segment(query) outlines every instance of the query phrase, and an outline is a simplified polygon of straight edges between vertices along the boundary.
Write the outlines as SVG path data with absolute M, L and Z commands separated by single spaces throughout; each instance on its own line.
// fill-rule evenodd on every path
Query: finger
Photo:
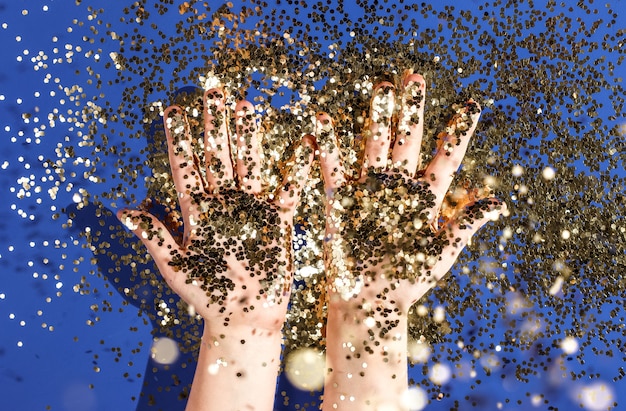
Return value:
M 417 74 L 408 75 L 404 80 L 404 88 L 402 92 L 402 104 L 398 124 L 394 146 L 392 153 L 392 166 L 412 176 L 416 173 L 419 163 L 421 147 L 423 137 L 424 115 L 425 81 L 421 75 Z
M 193 213 L 192 196 L 196 194 L 201 193 L 204 189 L 204 184 L 200 173 L 197 164 L 193 150 L 189 126 L 184 112 L 182 108 L 178 106 L 171 106 L 166 109 L 164 113 L 164 126 L 168 144 L 168 152 L 172 175 L 173 180 L 177 191 L 179 203 L 185 224 L 189 223 L 189 217 Z
M 458 212 L 439 232 L 439 236 L 442 240 L 447 239 L 447 244 L 443 249 L 441 257 L 431 270 L 431 277 L 438 281 L 448 272 L 460 254 L 476 232 L 486 224 L 491 221 L 497 221 L 500 215 L 506 215 L 507 209 L 506 204 L 494 198 L 482 199 L 470 204 Z
M 449 122 L 444 132 L 440 133 L 439 138 L 438 149 L 425 171 L 424 177 L 429 184 L 431 189 L 436 197 L 435 204 L 440 205 L 464 157 L 471 138 L 476 128 L 480 114 L 480 107 L 477 103 L 470 99 L 464 106 L 457 109 L 457 112 Z
M 177 289 L 172 285 L 177 285 L 181 281 L 177 274 L 168 264 L 171 260 L 171 252 L 180 248 L 170 233 L 160 220 L 149 213 L 136 210 L 121 210 L 117 212 L 117 217 L 123 225 L 133 232 L 142 242 L 146 247 L 156 264 L 160 272 L 166 281 L 173 289 Z
M 315 138 L 311 135 L 306 135 L 302 140 L 301 145 L 296 149 L 293 161 L 294 163 L 289 173 L 286 177 L 276 199 L 277 205 L 283 210 L 293 216 L 293 213 L 299 201 L 302 188 L 305 186 L 314 157 L 315 149 Z
M 393 112 L 395 105 L 395 94 L 393 85 L 388 82 L 381 82 L 374 90 L 370 108 L 370 125 L 369 134 L 366 143 L 364 160 L 361 175 L 366 175 L 369 168 L 385 168 L 387 165 L 388 154 L 391 141 L 391 124 Z
M 331 117 L 325 113 L 318 113 L 316 119 L 315 136 L 319 152 L 320 163 L 325 189 L 329 195 L 337 188 L 341 186 L 345 180 L 345 171 L 341 160 L 341 156 L 338 143 L 335 136 Z
M 249 101 L 241 101 L 236 105 L 235 114 L 237 141 L 237 151 L 236 170 L 240 185 L 243 191 L 253 194 L 257 194 L 261 192 L 261 161 L 257 131 L 254 115 L 254 107 Z
M 225 187 L 232 187 L 234 182 L 233 177 L 233 170 L 230 152 L 230 144 L 228 132 L 228 125 L 226 119 L 225 96 L 223 90 L 214 88 L 205 92 L 204 97 L 204 125 L 205 133 L 204 137 L 205 153 L 205 158 L 207 170 L 207 179 L 211 189 L 215 189 Z

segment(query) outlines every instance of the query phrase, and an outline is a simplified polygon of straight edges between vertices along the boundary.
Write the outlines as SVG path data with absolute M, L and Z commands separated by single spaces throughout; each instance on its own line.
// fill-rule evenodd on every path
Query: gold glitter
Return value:
M 523 1 L 513 6 L 499 0 L 470 6 L 402 2 L 130 2 L 120 7 L 76 1 L 76 17 L 41 41 L 37 50 L 25 42 L 37 33 L 15 29 L 43 11 L 34 8 L 16 8 L 17 21 L 4 21 L 1 29 L 15 45 L 10 59 L 29 75 L 23 95 L 0 95 L 3 112 L 16 113 L 13 124 L 5 120 L 6 159 L 1 160 L 9 213 L 25 223 L 51 219 L 74 235 L 52 238 L 25 229 L 26 244 L 10 239 L 1 254 L 3 262 L 12 259 L 7 273 L 24 271 L 43 289 L 37 305 L 68 297 L 55 287 L 58 282 L 87 298 L 98 298 L 92 313 L 128 309 L 132 303 L 149 316 L 159 333 L 176 339 L 183 353 L 197 350 L 199 324 L 193 309 L 176 300 L 142 247 L 112 219 L 110 208 L 135 207 L 146 194 L 142 207 L 163 217 L 165 225 L 179 243 L 201 233 L 216 235 L 205 243 L 194 243 L 184 254 L 178 250 L 171 255 L 175 267 L 214 292 L 217 299 L 233 286 L 218 275 L 225 262 L 205 250 L 245 255 L 253 260 L 251 274 L 271 266 L 278 240 L 282 246 L 294 240 L 293 265 L 263 283 L 263 291 L 280 298 L 294 273 L 288 321 L 283 330 L 287 352 L 303 347 L 323 347 L 326 275 L 349 296 L 368 279 L 347 274 L 368 260 L 379 261 L 381 250 L 397 249 L 404 271 L 393 273 L 393 279 L 420 278 L 416 270 L 434 265 L 439 247 L 455 238 L 435 238 L 433 231 L 452 219 L 457 210 L 477 201 L 468 219 L 475 219 L 492 206 L 484 198 L 496 196 L 509 204 L 509 218 L 485 228 L 461 255 L 451 275 L 411 311 L 410 337 L 432 347 L 432 362 L 471 365 L 480 376 L 482 360 L 496 350 L 490 344 L 497 340 L 502 360 L 497 367 L 485 360 L 494 375 L 511 369 L 517 379 L 527 381 L 552 369 L 561 341 L 570 335 L 580 347 L 572 363 L 590 362 L 603 350 L 618 356 L 624 335 L 626 227 L 624 223 L 624 21 L 615 4 L 547 1 L 541 7 Z M 279 226 L 280 205 L 293 205 L 284 177 L 308 152 L 299 143 L 305 134 L 316 134 L 320 156 L 334 156 L 342 160 L 328 177 L 315 165 L 295 212 L 295 227 Z M 363 151 L 367 139 L 382 139 L 368 128 L 374 115 L 390 120 L 391 146 L 413 144 L 402 137 L 423 127 L 423 146 L 413 148 L 416 158 L 369 156 Z M 465 159 L 448 193 L 435 190 L 446 177 L 423 171 L 439 147 L 453 156 L 469 127 L 478 127 Z M 349 237 L 330 246 L 332 254 L 350 252 L 351 259 L 337 258 L 336 273 L 327 273 L 322 262 L 326 243 L 323 177 L 337 189 L 336 219 L 330 223 Z M 195 164 L 211 165 L 187 174 L 185 189 L 179 192 L 172 177 L 162 116 L 172 116 L 173 134 L 188 133 L 193 138 L 177 146 L 182 160 L 176 165 L 193 170 Z M 145 237 L 159 237 L 151 222 L 126 216 L 121 223 L 130 229 L 144 228 Z M 204 91 L 214 90 L 211 107 L 215 128 L 204 136 Z M 424 215 L 432 200 L 428 194 L 446 197 L 437 219 Z M 247 152 L 254 136 L 246 126 L 261 118 L 256 132 L 262 158 Z M 520 309 L 524 319 L 510 313 L 510 301 L 516 294 L 526 302 Z M 440 392 L 426 376 L 415 382 L 438 399 Z M 388 166 L 399 171 L 391 177 L 362 165 Z M 435 322 L 429 313 L 445 305 L 445 321 Z M 502 394 L 527 406 L 533 395 Z M 196 268 L 202 257 L 214 263 L 215 270 Z M 247 98 L 255 110 L 237 110 L 237 102 Z M 470 117 L 474 107 L 483 107 L 479 125 Z M 624 379 L 621 364 L 606 378 Z M 125 303 L 108 303 L 117 288 Z M 18 258 L 23 248 L 43 257 Z M 572 371 L 571 378 L 588 378 L 590 371 Z M 226 235 L 242 235 L 238 244 L 227 243 Z M 178 204 L 194 204 L 200 210 L 196 215 Z M 81 258 L 72 256 L 79 243 L 86 248 Z M 82 319 L 90 325 L 98 325 L 98 316 Z M 45 309 L 40 323 L 53 324 Z M 425 235 L 428 241 L 416 245 L 414 236 Z M 470 398 L 464 405 L 480 407 L 480 401 Z M 296 171 L 290 184 L 304 184 Z M 231 176 L 224 162 L 231 161 L 236 166 Z M 480 394 L 481 386 L 475 379 L 469 385 Z M 421 201 L 400 201 L 400 193 Z M 61 273 L 52 283 L 51 267 Z M 391 228 L 394 223 L 406 228 L 402 233 Z

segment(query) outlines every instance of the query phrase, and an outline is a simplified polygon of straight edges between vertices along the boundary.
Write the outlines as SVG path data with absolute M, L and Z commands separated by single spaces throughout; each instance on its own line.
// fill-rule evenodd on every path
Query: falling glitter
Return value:
M 588 385 L 581 388 L 579 393 L 576 396 L 583 408 L 592 411 L 601 411 L 611 409 L 613 406 L 615 397 L 612 388 L 605 383 L 601 382 L 597 382 Z
M 0 160 L 8 214 L 30 225 L 23 245 L 11 236 L 0 252 L 7 274 L 27 271 L 38 286 L 36 317 L 47 331 L 55 321 L 48 314 L 56 299 L 68 299 L 72 289 L 92 307 L 83 322 L 93 326 L 114 310 L 144 313 L 155 326 L 154 333 L 176 340 L 180 354 L 197 352 L 200 324 L 194 310 L 178 300 L 159 277 L 144 249 L 110 218 L 116 209 L 127 206 L 159 209 L 175 235 L 182 225 L 164 142 L 163 110 L 173 102 L 187 109 L 193 131 L 200 133 L 201 93 L 212 87 L 225 87 L 229 108 L 242 97 L 252 100 L 263 117 L 265 160 L 262 183 L 270 193 L 280 185 L 279 177 L 301 136 L 312 131 L 316 112 L 331 112 L 348 174 L 356 174 L 363 159 L 361 149 L 373 85 L 383 80 L 396 84 L 407 69 L 424 75 L 427 82 L 425 137 L 420 163 L 427 164 L 456 102 L 474 98 L 484 108 L 479 128 L 448 201 L 463 201 L 478 193 L 491 192 L 509 204 L 510 216 L 482 230 L 459 259 L 451 275 L 411 311 L 412 382 L 431 400 L 439 400 L 440 388 L 421 367 L 468 364 L 478 370 L 525 382 L 539 380 L 560 356 L 572 356 L 566 379 L 587 379 L 600 352 L 614 356 L 609 378 L 623 384 L 625 279 L 626 265 L 624 105 L 624 20 L 616 5 L 587 2 L 547 2 L 539 7 L 522 0 L 513 7 L 499 0 L 475 6 L 398 2 L 360 2 L 352 9 L 342 2 L 220 3 L 189 1 L 178 7 L 165 2 L 130 1 L 112 6 L 77 0 L 75 17 L 36 48 L 25 46 L 30 19 L 49 10 L 18 7 L 19 20 L 0 22 L 13 64 L 35 76 L 22 95 L 0 94 L 2 113 L 14 113 L 18 121 L 2 123 L 7 158 Z M 313 172 L 297 213 L 294 235 L 295 279 L 288 322 L 284 328 L 286 355 L 308 346 L 323 351 L 325 332 L 323 245 L 323 188 L 318 170 Z M 583 386 L 574 397 L 587 409 L 606 409 L 619 399 L 608 383 Z M 520 407 L 558 401 L 557 393 L 533 389 L 528 395 L 502 392 L 503 404 L 520 400 Z M 45 239 L 35 227 L 52 216 L 67 231 Z M 15 291 L 1 289 L 2 305 L 15 304 Z M 33 343 L 21 337 L 10 343 L 26 351 Z M 120 361 L 148 356 L 138 347 Z M 82 245 L 86 252 L 74 261 L 71 254 Z M 475 396 L 492 395 L 475 383 Z M 164 382 L 151 382 L 157 391 L 166 391 Z M 111 299 L 117 290 L 124 304 Z M 124 224 L 132 229 L 137 224 L 129 218 Z M 97 284 L 106 278 L 106 292 Z
M 173 340 L 169 338 L 165 337 L 155 338 L 152 345 L 151 350 L 151 357 L 156 363 L 161 364 L 171 364 L 175 362 L 179 357 L 179 353 L 178 344 Z
M 435 384 L 440 385 L 444 385 L 451 379 L 452 373 L 448 365 L 439 363 L 432 364 L 429 374 L 429 379 Z
M 542 172 L 542 177 L 547 181 L 553 180 L 555 178 L 556 172 L 554 168 L 550 167 L 545 167 Z
M 569 336 L 568 336 L 561 341 L 560 346 L 564 353 L 569 355 L 573 354 L 577 352 L 579 348 L 579 344 L 576 338 Z
M 312 391 L 319 390 L 323 387 L 325 374 L 325 360 L 323 352 L 313 349 L 307 348 L 303 348 L 291 352 L 288 356 L 285 363 L 285 373 L 290 382 L 296 387 L 302 390 Z
M 408 351 L 409 359 L 414 363 L 426 363 L 429 359 L 431 355 L 432 351 L 431 347 L 426 343 L 422 341 L 410 341 L 408 347 Z
M 425 391 L 419 387 L 412 387 L 405 392 L 402 396 L 401 400 L 402 406 L 411 411 L 419 411 L 425 408 L 428 403 L 428 399 L 427 395 Z

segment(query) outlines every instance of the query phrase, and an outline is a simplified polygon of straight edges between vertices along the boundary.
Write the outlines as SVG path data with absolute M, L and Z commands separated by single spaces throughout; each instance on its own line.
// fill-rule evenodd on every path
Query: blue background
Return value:
M 71 190 L 62 189 L 54 200 L 49 196 L 45 160 L 58 157 L 56 153 L 66 141 L 75 141 L 79 127 L 58 121 L 56 126 L 41 130 L 49 114 L 56 109 L 77 110 L 68 94 L 81 94 L 80 90 L 67 93 L 62 88 L 73 83 L 83 87 L 87 95 L 99 92 L 73 73 L 78 70 L 84 73 L 95 57 L 83 55 L 90 47 L 82 39 L 89 29 L 78 27 L 72 20 L 88 21 L 85 3 L 79 7 L 70 1 L 17 1 L 0 3 L 0 54 L 2 61 L 0 72 L 0 309 L 0 410 L 112 410 L 157 409 L 167 400 L 166 410 L 182 409 L 184 402 L 170 404 L 173 395 L 158 393 L 156 387 L 176 386 L 171 374 L 190 380 L 194 367 L 180 368 L 192 357 L 188 354 L 181 356 L 172 373 L 148 358 L 154 325 L 147 314 L 137 309 L 103 278 L 91 275 L 88 261 L 94 257 L 78 236 L 79 231 L 97 221 L 94 209 L 82 209 L 73 228 L 62 228 L 63 218 L 53 219 L 55 213 L 63 214 L 76 210 L 74 197 L 87 182 L 78 175 L 66 177 L 77 182 Z M 599 353 L 587 356 L 585 368 L 565 356 L 561 359 L 571 367 L 564 372 L 555 364 L 543 375 L 533 376 L 528 383 L 520 383 L 503 371 L 489 374 L 479 369 L 477 378 L 457 377 L 441 388 L 450 397 L 441 402 L 433 401 L 426 410 L 448 409 L 455 399 L 465 404 L 470 395 L 483 410 L 549 409 L 542 403 L 532 407 L 526 392 L 540 393 L 559 409 L 577 408 L 576 394 L 591 380 L 572 381 L 568 373 L 584 369 L 612 387 L 617 401 L 624 402 L 624 380 L 614 381 L 616 363 L 620 358 Z M 279 390 L 289 391 L 292 404 L 316 401 L 292 389 L 282 377 Z M 94 291 L 85 296 L 73 290 L 84 275 Z M 52 47 L 58 47 L 67 60 L 64 64 L 52 65 Z M 115 268 L 114 264 L 102 257 L 92 261 L 102 269 Z M 89 187 L 90 192 L 107 192 L 112 187 L 107 182 Z M 144 391 L 156 397 L 157 407 L 148 407 L 150 397 L 139 397 L 144 383 Z M 107 90 L 107 99 L 113 101 L 121 95 L 121 88 Z M 121 2 L 107 2 L 103 7 L 119 11 Z M 422 367 L 411 368 L 411 375 L 421 380 Z M 41 192 L 28 188 L 23 199 L 21 192 L 25 185 L 42 187 Z M 132 191 L 139 200 L 146 195 L 141 186 Z M 481 2 L 464 2 L 464 7 L 477 9 Z M 36 69 L 39 61 L 50 63 L 50 69 Z M 626 28 L 623 12 L 619 13 L 619 27 Z M 623 301 L 614 306 L 623 317 Z M 620 0 L 612 6 L 620 11 L 625 4 Z M 36 60 L 41 51 L 48 56 L 48 60 Z M 140 151 L 139 142 L 132 142 L 131 150 Z M 105 43 L 101 59 L 109 59 Z M 113 219 L 103 218 L 107 226 L 116 224 Z M 115 11 L 109 16 L 111 23 L 116 24 Z M 82 164 L 67 168 L 81 171 Z M 519 353 L 520 360 L 532 353 Z M 72 61 L 67 61 L 68 52 L 73 52 Z M 170 17 L 174 23 L 179 14 L 175 13 Z M 117 171 L 110 160 L 111 174 Z M 521 402 L 504 402 L 507 397 Z

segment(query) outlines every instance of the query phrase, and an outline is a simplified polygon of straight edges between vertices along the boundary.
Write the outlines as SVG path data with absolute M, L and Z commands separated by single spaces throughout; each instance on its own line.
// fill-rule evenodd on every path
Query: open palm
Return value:
M 206 91 L 204 98 L 204 174 L 193 148 L 194 141 L 184 109 L 177 106 L 169 107 L 163 115 L 173 180 L 177 191 L 184 227 L 182 242 L 177 242 L 163 223 L 148 212 L 123 210 L 117 215 L 142 241 L 155 261 L 164 279 L 174 291 L 208 322 L 221 326 L 252 325 L 266 329 L 279 330 L 283 324 L 288 303 L 293 271 L 291 251 L 291 239 L 293 214 L 313 156 L 312 141 L 310 137 L 305 138 L 283 187 L 275 195 L 262 196 L 261 163 L 253 106 L 248 102 L 239 102 L 234 111 L 237 147 L 236 160 L 232 160 L 230 149 L 230 133 L 224 94 L 219 88 Z
M 430 164 L 418 172 L 423 132 L 423 123 L 425 83 L 423 77 L 415 74 L 405 77 L 396 124 L 392 124 L 396 101 L 395 87 L 386 81 L 375 88 L 370 110 L 370 121 L 361 176 L 355 181 L 347 181 L 329 116 L 319 114 L 317 137 L 326 190 L 330 195 L 327 208 L 327 247 L 326 256 L 331 298 L 359 303 L 386 301 L 404 313 L 446 274 L 473 234 L 489 220 L 498 217 L 503 205 L 494 197 L 478 200 L 455 212 L 451 219 L 441 219 L 439 213 L 454 176 L 461 163 L 480 114 L 480 107 L 472 100 L 455 107 L 456 113 L 439 137 L 439 147 Z M 389 152 L 393 140 L 393 150 Z

